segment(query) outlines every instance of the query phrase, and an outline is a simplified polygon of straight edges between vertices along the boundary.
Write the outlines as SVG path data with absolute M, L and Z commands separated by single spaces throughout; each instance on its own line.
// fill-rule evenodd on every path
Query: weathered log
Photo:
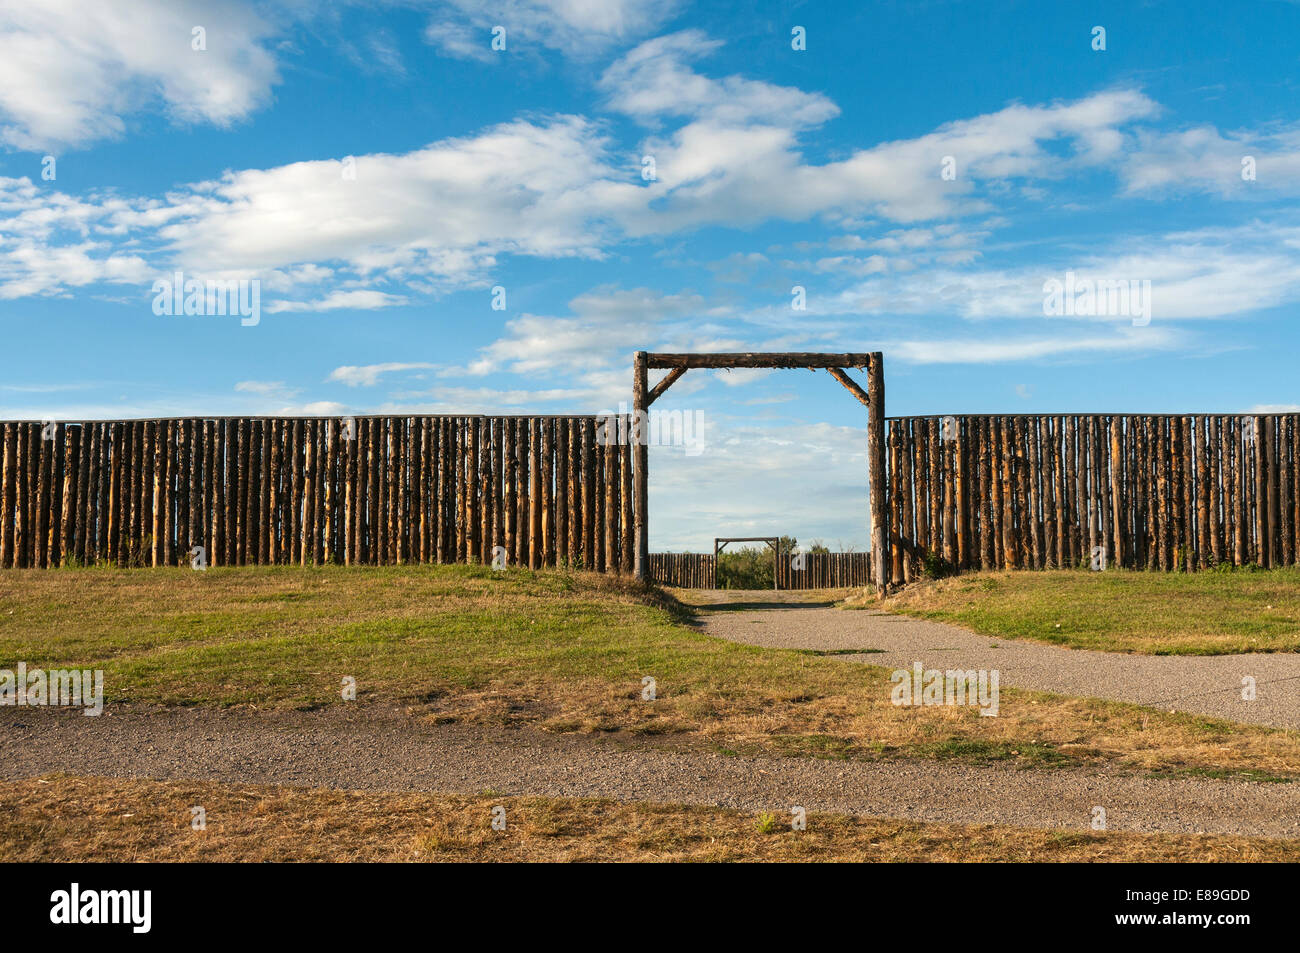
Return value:
M 3 439 L 3 451 L 0 457 L 0 527 L 0 568 L 14 568 L 17 564 L 15 557 L 15 521 L 17 482 L 17 436 L 19 424 L 6 422 L 2 425 Z
M 304 566 L 315 564 L 316 517 L 317 448 L 316 431 L 317 422 L 313 420 L 302 421 L 303 454 L 301 491 L 302 495 L 302 524 L 299 536 L 299 563 Z
M 57 546 L 57 557 L 52 564 L 56 566 L 62 565 L 72 557 L 75 540 L 75 533 L 77 474 L 80 427 L 68 425 L 64 429 L 61 479 L 61 494 L 59 504 L 59 524 L 56 538 Z
M 569 423 L 569 450 L 567 458 L 567 500 L 569 528 L 568 555 L 569 566 L 577 568 L 580 564 L 582 549 L 581 466 L 583 420 L 570 418 Z
M 516 489 L 516 547 L 514 557 L 516 565 L 528 567 L 531 530 L 531 506 L 530 502 L 531 470 L 531 434 L 530 420 L 520 417 L 516 422 L 516 444 L 517 466 Z
M 476 529 L 480 537 L 479 552 L 483 562 L 490 563 L 492 558 L 492 543 L 491 536 L 492 510 L 494 497 L 491 446 L 491 421 L 484 418 L 479 421 L 480 435 L 478 462 L 480 473 L 480 502 L 479 523 Z
M 595 552 L 596 528 L 595 515 L 595 493 L 596 489 L 595 468 L 595 432 L 594 421 L 588 419 L 582 421 L 581 453 L 582 457 L 581 492 L 582 516 L 582 551 L 581 562 L 584 569 L 592 570 L 596 567 Z
M 625 441 L 620 444 L 619 455 L 620 477 L 621 528 L 622 532 L 620 549 L 621 555 L 621 571 L 626 574 L 634 573 L 635 559 L 634 549 L 635 543 L 633 501 L 633 486 L 632 467 L 633 447 L 630 442 Z M 631 420 L 626 422 L 627 434 L 631 435 Z M 556 470 L 562 471 L 565 465 L 561 461 Z
M 903 556 L 901 545 L 901 469 L 899 459 L 901 450 L 900 446 L 901 440 L 900 429 L 895 422 L 891 421 L 886 434 L 887 448 L 887 507 L 889 532 L 888 539 L 889 566 L 888 577 L 892 582 L 903 580 L 902 567 Z
M 1042 437 L 1041 432 L 1042 418 L 1035 417 L 1029 420 L 1026 428 L 1028 469 L 1030 519 L 1029 523 L 1031 562 L 1032 568 L 1039 569 L 1045 568 L 1046 563 L 1044 551 L 1044 522 L 1042 488 Z
M 829 369 L 834 368 L 870 368 L 874 353 L 851 353 L 831 354 L 794 352 L 782 353 L 759 353 L 755 352 L 727 353 L 718 352 L 706 354 L 652 353 L 645 356 L 648 369 L 700 368 L 704 369 L 773 368 Z
M 35 540 L 35 567 L 45 568 L 49 566 L 51 543 L 51 522 L 50 518 L 52 473 L 52 462 L 56 458 L 57 446 L 57 434 L 49 434 L 43 426 L 37 455 Z
M 1266 495 L 1265 499 L 1266 513 L 1266 565 L 1270 568 L 1278 566 L 1280 558 L 1279 542 L 1280 506 L 1276 431 L 1279 418 L 1274 414 L 1264 418 L 1264 459 Z
M 927 422 L 923 419 L 902 419 L 889 422 L 889 431 L 899 430 L 899 438 L 906 446 L 900 453 L 904 484 L 913 487 L 913 493 L 904 493 L 902 524 L 896 531 L 910 540 L 911 563 L 921 559 L 930 544 L 930 499 L 933 487 L 928 475 Z M 904 583 L 911 580 L 905 568 Z
M 98 446 L 99 424 L 83 424 L 81 438 L 79 472 L 78 506 L 80 511 L 76 554 L 82 566 L 95 563 L 95 524 L 98 501 L 95 481 L 96 455 Z M 0 567 L 4 559 L 0 557 Z
M 971 536 L 969 514 L 969 492 L 970 422 L 968 418 L 958 418 L 954 441 L 955 467 L 954 475 L 955 487 L 957 562 L 962 569 L 971 568 Z
M 915 574 L 915 564 L 918 557 L 918 542 L 916 532 L 916 517 L 914 505 L 914 494 L 921 495 L 926 481 L 924 474 L 913 471 L 913 448 L 914 438 L 911 431 L 915 422 L 908 420 L 892 421 L 889 427 L 891 442 L 896 434 L 900 445 L 897 456 L 900 473 L 896 482 L 899 487 L 900 499 L 895 511 L 901 515 L 898 529 L 902 550 L 902 570 L 904 583 L 911 583 Z M 891 463 L 894 454 L 891 450 Z
M 1276 524 L 1278 528 L 1278 565 L 1288 566 L 1295 565 L 1293 525 L 1292 472 L 1292 418 L 1288 415 L 1276 417 L 1276 463 L 1277 497 Z
M 1126 525 L 1127 508 L 1130 504 L 1124 496 L 1128 489 L 1127 474 L 1127 453 L 1124 442 L 1124 419 L 1118 415 L 1107 418 L 1102 433 L 1108 467 L 1107 474 L 1109 503 L 1108 522 L 1112 548 L 1111 559 L 1117 568 L 1125 568 L 1130 544 L 1129 536 L 1130 531 Z
M 603 528 L 603 568 L 609 572 L 615 572 L 618 567 L 617 540 L 613 527 L 617 525 L 617 515 L 619 511 L 616 496 L 619 479 L 617 469 L 617 418 L 612 416 L 604 419 L 605 440 L 601 448 L 603 459 L 602 475 L 603 491 L 602 498 Z
M 889 582 L 884 575 L 885 566 L 884 553 L 888 531 L 886 502 L 879 490 L 886 486 L 884 433 L 885 423 L 885 391 L 882 360 L 879 352 L 868 356 L 867 390 L 869 402 L 867 448 L 873 562 L 877 595 L 883 595 Z M 861 366 L 848 362 L 842 362 L 839 366 Z M 641 493 L 641 485 L 638 481 L 637 492 Z
M 554 534 L 555 530 L 553 477 L 554 459 L 554 436 L 552 419 L 547 418 L 538 422 L 540 437 L 539 471 L 540 485 L 540 542 L 538 553 L 541 566 L 552 566 L 555 561 L 555 551 Z
M 1267 417 L 1257 416 L 1252 418 L 1254 430 L 1253 451 L 1253 506 L 1255 517 L 1255 544 L 1252 555 L 1255 564 L 1265 567 L 1269 566 L 1269 526 L 1267 448 L 1267 440 L 1265 429 Z

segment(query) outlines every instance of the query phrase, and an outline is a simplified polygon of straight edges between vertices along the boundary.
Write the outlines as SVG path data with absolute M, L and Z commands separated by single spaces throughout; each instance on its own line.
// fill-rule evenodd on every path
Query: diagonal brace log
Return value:
M 848 375 L 842 368 L 834 367 L 827 368 L 828 372 L 856 397 L 862 404 L 870 409 L 871 405 L 870 400 L 866 392 L 853 380 Z
M 671 385 L 683 376 L 688 368 L 684 366 L 671 369 L 669 373 L 651 389 L 646 398 L 645 405 L 647 408 L 657 400 L 662 394 L 668 390 Z

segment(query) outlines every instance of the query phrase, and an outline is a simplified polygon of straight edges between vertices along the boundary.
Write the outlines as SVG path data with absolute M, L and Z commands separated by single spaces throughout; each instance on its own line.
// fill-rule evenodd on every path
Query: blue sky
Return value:
M 628 399 L 633 350 L 884 350 L 889 413 L 1233 410 L 1296 407 L 1297 300 L 1300 296 L 1300 4 L 1277 0 L 1241 3 L 712 3 L 564 0 L 414 2 L 0 1 L 0 418 L 88 418 L 228 413 L 600 412 Z M 866 548 L 864 411 L 825 373 L 688 373 L 660 405 L 705 414 L 704 450 L 652 449 L 652 548 L 707 548 L 714 535 L 783 534 Z M 261 318 L 154 314 L 154 284 L 179 270 L 188 278 L 258 281 Z M 1066 276 L 1150 283 L 1149 322 L 1114 313 L 1045 315 L 1044 284 Z

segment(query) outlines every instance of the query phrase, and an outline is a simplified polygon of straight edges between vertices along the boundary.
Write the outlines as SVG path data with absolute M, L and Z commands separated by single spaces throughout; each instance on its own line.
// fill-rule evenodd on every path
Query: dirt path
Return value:
M 692 600 L 701 604 L 700 620 L 707 634 L 760 646 L 811 649 L 837 653 L 835 657 L 898 669 L 920 661 L 927 669 L 998 669 L 1001 685 L 1136 703 L 1161 709 L 1207 715 L 1245 723 L 1300 729 L 1300 653 L 1285 653 L 1214 656 L 1152 656 L 1071 649 L 1023 641 L 997 639 L 954 626 L 866 609 L 844 610 L 829 607 L 828 603 L 764 592 L 692 593 Z M 1242 700 L 1243 676 L 1256 679 L 1256 699 Z M 840 654 L 860 648 L 864 654 Z
M 787 811 L 790 807 L 936 822 L 981 823 L 1087 830 L 1096 806 L 1105 807 L 1109 830 L 1201 832 L 1273 837 L 1300 837 L 1300 785 L 1183 779 L 1169 780 L 1114 773 L 975 767 L 919 760 L 871 763 L 724 756 L 707 751 L 624 745 L 610 739 L 422 723 L 388 708 L 355 706 L 310 713 L 257 714 L 168 709 L 108 709 L 97 719 L 59 710 L 0 708 L 0 779 L 9 780 L 60 771 L 81 775 L 190 779 L 376 790 L 478 793 L 488 788 L 506 794 L 604 797 L 618 800 L 727 806 L 741 809 Z

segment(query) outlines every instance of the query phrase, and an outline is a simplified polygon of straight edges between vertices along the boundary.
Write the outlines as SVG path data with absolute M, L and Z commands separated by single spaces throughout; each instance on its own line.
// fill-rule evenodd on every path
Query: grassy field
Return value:
M 972 706 L 897 707 L 891 704 L 888 670 L 787 650 L 765 649 L 709 638 L 684 624 L 686 610 L 651 591 L 595 574 L 492 572 L 482 567 L 317 568 L 251 567 L 193 572 L 187 569 L 16 571 L 0 574 L 0 666 L 104 668 L 108 703 L 288 708 L 395 702 L 420 718 L 524 726 L 545 730 L 668 736 L 668 741 L 736 751 L 853 759 L 925 757 L 1046 767 L 1103 762 L 1168 774 L 1237 775 L 1260 779 L 1300 777 L 1300 733 L 1244 726 L 1107 702 L 1003 689 L 999 718 L 981 718 Z M 339 690 L 345 676 L 357 679 L 357 702 L 344 702 Z M 642 700 L 642 679 L 656 679 L 657 699 Z
M 1148 654 L 1213 654 L 1300 651 L 1300 570 L 1292 568 L 1266 571 L 1208 572 L 1181 574 L 1110 571 L 1099 573 L 1064 571 L 971 574 L 914 585 L 883 601 L 884 609 L 961 625 L 986 635 L 1010 639 L 1026 639 L 1071 647 Z M 879 607 L 873 596 L 858 604 Z
M 627 804 L 601 800 L 503 797 L 486 791 L 475 797 L 72 777 L 55 775 L 0 786 L 0 862 L 58 862 L 106 859 L 121 861 L 770 861 L 1128 861 L 1300 861 L 1300 841 L 1204 835 L 1159 835 L 917 823 L 809 813 L 805 831 L 793 831 L 788 813 L 749 814 L 732 810 L 674 805 Z M 193 806 L 205 809 L 206 830 L 192 829 Z M 505 831 L 491 828 L 492 809 L 505 808 Z

